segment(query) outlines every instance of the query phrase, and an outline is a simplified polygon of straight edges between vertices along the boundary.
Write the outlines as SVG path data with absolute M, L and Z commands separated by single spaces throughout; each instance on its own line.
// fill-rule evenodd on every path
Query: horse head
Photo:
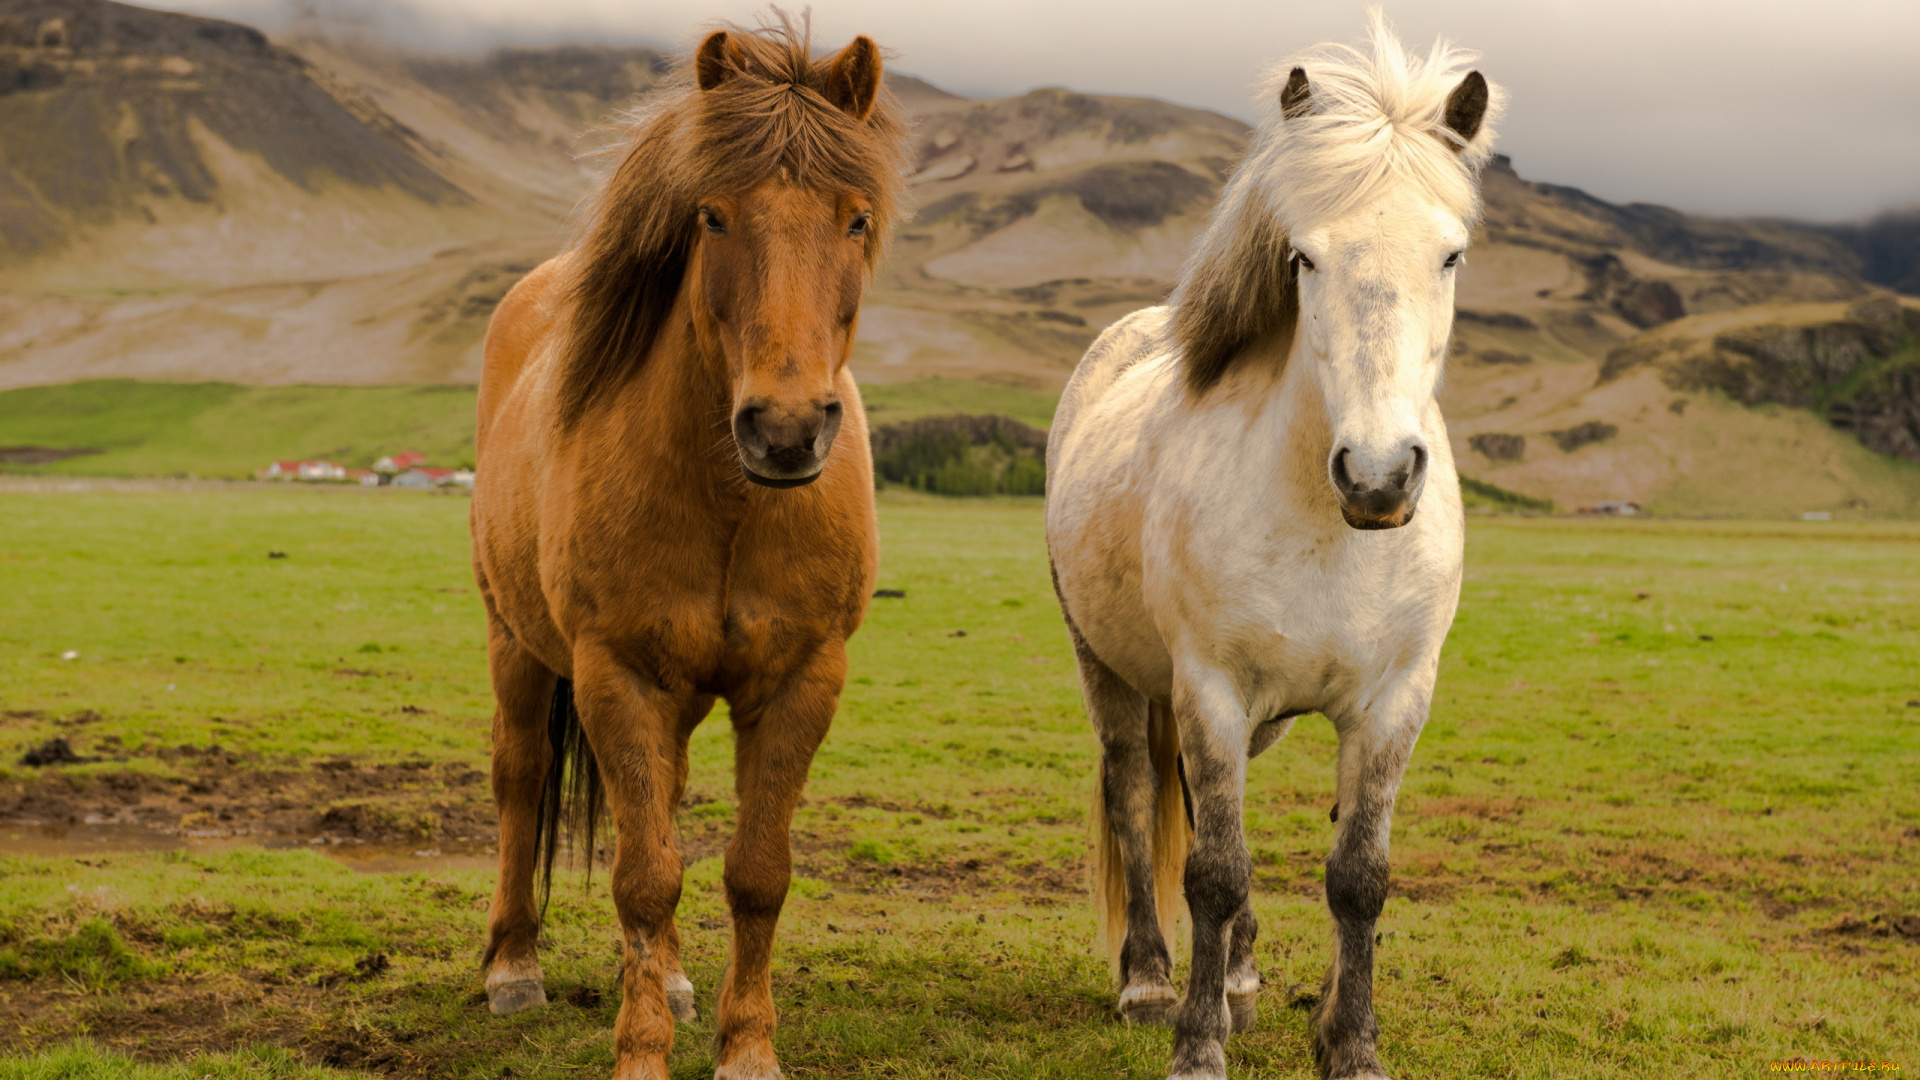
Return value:
M 845 413 L 838 378 L 850 358 L 861 298 L 879 238 L 875 219 L 877 195 L 852 175 L 834 176 L 835 170 L 781 168 L 747 187 L 719 185 L 699 194 L 696 239 L 689 266 L 696 332 L 706 353 L 722 357 L 732 385 L 731 427 L 743 475 L 766 487 L 796 487 L 813 481 L 823 469 Z M 784 104 L 813 111 L 812 124 L 856 130 L 868 120 L 880 88 L 881 57 L 873 41 L 860 36 L 829 62 L 818 90 L 796 82 L 772 88 L 771 93 L 802 98 Z M 768 80 L 754 77 L 737 39 L 722 31 L 710 35 L 696 52 L 696 74 L 702 95 L 725 95 L 749 80 L 748 93 L 768 94 Z M 734 115 L 768 114 L 735 106 Z
M 1431 453 L 1422 421 L 1437 393 L 1452 328 L 1456 274 L 1468 246 L 1471 220 L 1420 184 L 1386 185 L 1372 198 L 1290 223 L 1288 256 L 1297 287 L 1299 345 L 1293 356 L 1311 363 L 1325 402 L 1331 439 L 1325 470 L 1346 523 L 1356 529 L 1395 529 L 1411 521 L 1425 484 Z M 1465 146 L 1478 134 L 1489 100 L 1487 81 L 1477 71 L 1468 73 L 1448 97 L 1441 121 Z M 1288 120 L 1310 116 L 1313 90 L 1302 68 L 1295 67 L 1283 91 L 1283 112 Z
M 1277 115 L 1261 128 L 1247 157 L 1230 181 L 1173 297 L 1173 333 L 1182 349 L 1188 387 L 1205 395 L 1245 356 L 1285 356 L 1283 368 L 1304 364 L 1325 408 L 1324 474 L 1344 522 L 1356 529 L 1395 529 L 1411 521 L 1425 485 L 1438 423 L 1435 401 L 1452 326 L 1455 278 L 1480 210 L 1477 173 L 1491 154 L 1492 121 L 1502 97 L 1478 71 L 1463 70 L 1469 55 L 1442 50 L 1435 61 L 1411 63 L 1377 17 L 1373 53 L 1326 45 L 1271 73 Z
M 813 56 L 804 29 L 783 18 L 780 26 L 766 31 L 715 30 L 698 47 L 683 87 L 657 95 L 630 118 L 619 161 L 586 208 L 577 246 L 566 258 L 567 319 L 554 409 L 564 431 L 617 400 L 649 362 L 689 369 L 699 387 L 685 405 L 705 416 L 714 398 L 724 399 L 732 453 L 746 478 L 773 487 L 796 487 L 821 475 L 848 404 L 840 399 L 863 291 L 885 247 L 903 187 L 904 120 L 882 85 L 880 49 L 864 36 L 830 57 Z

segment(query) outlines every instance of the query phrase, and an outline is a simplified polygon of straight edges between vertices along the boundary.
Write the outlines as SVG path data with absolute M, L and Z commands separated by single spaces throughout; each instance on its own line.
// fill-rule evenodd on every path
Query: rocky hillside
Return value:
M 0 263 L 10 270 L 66 253 L 53 277 L 137 287 L 256 279 L 257 274 L 351 268 L 408 257 L 395 248 L 445 242 L 445 227 L 420 229 L 417 221 L 457 221 L 473 203 L 419 132 L 382 109 L 364 93 L 248 26 L 94 0 L 0 0 Z
M 1774 404 L 1811 410 L 1839 429 L 1854 432 L 1862 444 L 1875 452 L 1920 463 L 1920 314 L 1920 302 L 1879 295 L 1850 304 L 1754 305 L 1715 315 L 1685 319 L 1637 337 L 1610 352 L 1599 374 L 1602 384 L 1629 376 L 1644 365 L 1655 368 L 1666 385 L 1677 391 L 1713 392 L 1747 406 Z
M 645 95 L 670 61 L 648 49 L 520 49 L 474 58 L 427 57 L 310 37 L 273 41 L 244 26 L 95 0 L 0 0 L 0 387 L 113 376 L 268 383 L 472 382 L 486 318 L 505 289 L 562 243 L 567 212 L 592 181 L 597 126 Z M 1920 290 L 1920 217 L 1893 215 L 1845 228 L 1691 217 L 1659 206 L 1609 204 L 1571 188 L 1526 181 L 1502 158 L 1486 175 L 1487 219 L 1461 277 L 1459 323 L 1444 399 L 1465 473 L 1569 507 L 1622 498 L 1669 510 L 1920 509 L 1920 472 L 1901 464 L 1916 433 L 1910 310 L 1886 289 Z M 1249 135 L 1238 120 L 1165 103 L 1047 89 L 1001 100 L 968 100 L 898 75 L 893 90 L 916 116 L 915 219 L 904 228 L 865 312 L 854 365 L 864 383 L 1058 390 L 1088 341 L 1112 318 L 1165 297 L 1187 248 Z M 1750 469 L 1765 458 L 1776 480 L 1756 495 Z

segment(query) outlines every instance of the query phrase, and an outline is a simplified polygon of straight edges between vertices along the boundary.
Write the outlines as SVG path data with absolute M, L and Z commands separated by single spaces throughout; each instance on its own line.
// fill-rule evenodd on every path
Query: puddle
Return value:
M 49 858 L 85 858 L 102 855 L 160 851 L 216 852 L 252 847 L 273 850 L 312 849 L 356 871 L 368 873 L 430 872 L 475 870 L 496 871 L 497 859 L 494 855 L 471 851 L 412 850 L 364 843 L 313 843 L 282 836 L 196 836 L 165 833 L 139 825 L 119 823 L 42 825 L 10 823 L 0 825 L 0 856 L 27 856 Z

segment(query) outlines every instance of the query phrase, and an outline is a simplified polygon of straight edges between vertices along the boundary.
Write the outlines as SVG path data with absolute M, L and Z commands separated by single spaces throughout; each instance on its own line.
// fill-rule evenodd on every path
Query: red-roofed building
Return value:
M 422 465 L 428 460 L 425 454 L 409 451 L 382 457 L 373 464 L 373 472 L 387 474 L 397 474 Z
M 345 467 L 333 462 L 325 461 L 276 460 L 255 475 L 263 479 L 293 480 L 325 482 L 347 480 L 347 474 Z

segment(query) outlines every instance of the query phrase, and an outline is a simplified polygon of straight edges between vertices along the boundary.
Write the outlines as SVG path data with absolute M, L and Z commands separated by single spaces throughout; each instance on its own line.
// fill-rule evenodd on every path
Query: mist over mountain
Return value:
M 643 97 L 670 68 L 671 57 L 648 47 L 512 47 L 477 56 L 415 53 L 362 36 L 291 32 L 275 40 L 243 25 L 95 0 L 0 0 L 0 388 L 102 377 L 280 383 L 473 382 L 487 315 L 512 282 L 564 245 L 568 212 L 593 181 L 607 121 Z M 1526 180 L 1502 157 L 1485 176 L 1486 217 L 1461 278 L 1454 358 L 1443 395 L 1463 472 L 1571 506 L 1614 498 L 1734 512 L 1760 462 L 1779 475 L 1768 497 L 1784 505 L 1920 506 L 1920 479 L 1894 459 L 1920 460 L 1919 304 L 1886 291 L 1920 292 L 1920 212 L 1840 226 L 1694 216 L 1656 205 L 1608 203 L 1573 188 Z M 1250 131 L 1232 117 L 1152 100 L 1050 90 L 977 101 L 895 74 L 889 84 L 916 119 L 912 186 L 919 213 L 903 227 L 863 314 L 854 370 L 868 384 L 938 376 L 1056 393 L 1093 334 L 1117 316 L 1163 299 Z

